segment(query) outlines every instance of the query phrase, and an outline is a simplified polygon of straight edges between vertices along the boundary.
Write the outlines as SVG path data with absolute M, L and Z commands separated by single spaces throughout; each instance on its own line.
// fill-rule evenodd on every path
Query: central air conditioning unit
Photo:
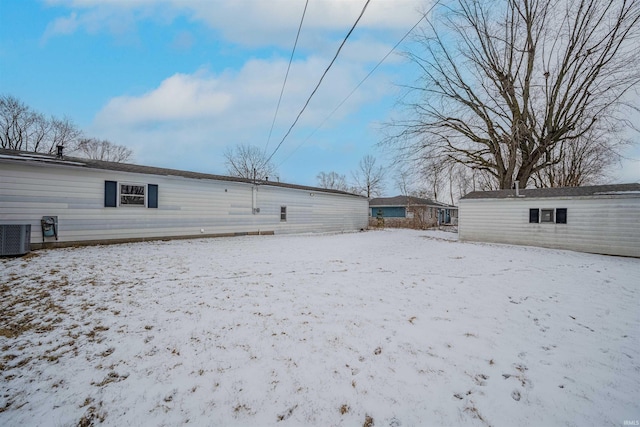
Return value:
M 11 225 L 0 225 L 0 256 L 9 256 L 24 255 L 30 251 L 31 224 L 21 225 L 17 225 L 13 224 Z

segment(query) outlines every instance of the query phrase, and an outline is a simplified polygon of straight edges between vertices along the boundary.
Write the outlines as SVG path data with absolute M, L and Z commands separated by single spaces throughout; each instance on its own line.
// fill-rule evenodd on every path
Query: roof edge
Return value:
M 501 199 L 549 198 L 568 197 L 578 197 L 617 196 L 631 195 L 640 197 L 640 183 L 626 183 L 624 184 L 610 184 L 589 186 L 573 187 L 540 188 L 530 189 L 508 190 L 479 191 L 471 192 L 462 197 L 460 200 Z
M 67 156 L 60 157 L 50 154 L 4 149 L 0 147 L 0 160 L 6 160 L 18 162 L 26 162 L 39 163 L 89 169 L 110 170 L 116 172 L 124 172 L 164 176 L 174 176 L 191 179 L 204 179 L 262 185 L 318 192 L 364 198 L 364 196 L 345 191 L 266 180 L 253 180 L 245 178 L 174 169 L 140 165 L 129 163 L 121 163 Z

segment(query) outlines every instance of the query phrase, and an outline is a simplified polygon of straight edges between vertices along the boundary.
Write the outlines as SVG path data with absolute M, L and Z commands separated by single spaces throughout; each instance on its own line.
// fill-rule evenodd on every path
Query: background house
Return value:
M 401 227 L 421 229 L 443 225 L 453 225 L 457 224 L 457 207 L 445 204 L 428 199 L 406 196 L 397 196 L 388 198 L 374 198 L 369 201 L 370 226 L 378 226 L 378 218 L 383 218 L 385 227 Z
M 594 253 L 640 257 L 640 184 L 621 184 L 580 187 L 490 191 L 469 193 L 460 200 L 459 233 L 460 240 L 505 243 L 566 249 Z
M 0 150 L 0 225 L 31 224 L 30 244 L 32 248 L 82 243 L 86 244 L 154 239 L 253 234 L 351 231 L 367 228 L 368 206 L 367 198 L 344 192 L 265 181 L 254 182 L 245 179 L 135 165 L 4 150 Z M 42 219 L 52 220 L 51 235 L 43 235 Z

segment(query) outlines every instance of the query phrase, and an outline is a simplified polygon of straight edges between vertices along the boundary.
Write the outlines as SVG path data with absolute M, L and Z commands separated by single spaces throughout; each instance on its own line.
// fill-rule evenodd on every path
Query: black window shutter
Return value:
M 529 223 L 539 223 L 539 209 L 530 209 L 529 212 Z
M 148 184 L 148 199 L 147 204 L 148 208 L 158 208 L 158 185 L 152 184 Z
M 556 210 L 556 223 L 565 224 L 567 223 L 567 209 L 565 208 L 559 208 L 557 209 Z
M 117 207 L 117 181 L 105 181 L 104 203 L 104 207 Z

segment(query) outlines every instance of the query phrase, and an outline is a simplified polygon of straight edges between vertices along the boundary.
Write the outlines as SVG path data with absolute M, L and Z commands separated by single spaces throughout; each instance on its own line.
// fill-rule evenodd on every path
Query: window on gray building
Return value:
M 115 181 L 105 181 L 104 204 L 105 207 L 121 207 L 132 206 L 154 208 L 158 208 L 158 184 L 119 183 Z
M 541 209 L 540 222 L 543 223 L 553 223 L 555 219 L 554 216 L 554 210 L 552 209 Z
M 545 209 L 530 208 L 529 211 L 529 223 L 546 223 L 567 224 L 567 208 Z
M 556 223 L 561 224 L 566 224 L 567 222 L 567 209 L 565 208 L 560 208 L 556 209 Z

